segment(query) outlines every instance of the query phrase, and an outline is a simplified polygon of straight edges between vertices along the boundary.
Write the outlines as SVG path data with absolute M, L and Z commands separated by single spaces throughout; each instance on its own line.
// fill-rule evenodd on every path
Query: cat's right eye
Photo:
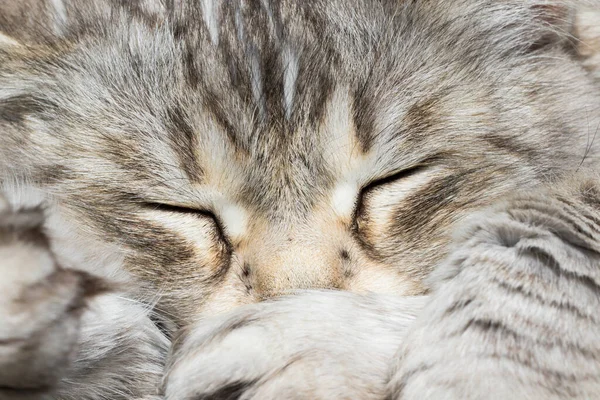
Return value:
M 223 243 L 229 246 L 229 241 L 226 235 L 221 222 L 217 216 L 211 211 L 203 209 L 197 209 L 189 207 L 172 205 L 163 203 L 145 203 L 145 209 L 149 210 L 180 215 L 186 215 L 197 218 L 201 218 L 210 221 L 210 222 L 214 228 L 219 240 Z

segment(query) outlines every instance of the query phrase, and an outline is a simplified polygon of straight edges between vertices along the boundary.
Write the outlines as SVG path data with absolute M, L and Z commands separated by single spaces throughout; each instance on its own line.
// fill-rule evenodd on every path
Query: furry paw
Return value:
M 434 275 L 437 284 L 430 301 L 411 329 L 403 343 L 390 382 L 390 399 L 507 399 L 516 397 L 526 399 L 583 399 L 600 398 L 599 347 L 597 337 L 600 327 L 597 311 L 600 305 L 600 187 L 597 180 L 574 179 L 551 188 L 519 193 L 476 215 L 467 222 L 446 262 Z
M 85 273 L 64 269 L 57 265 L 42 229 L 43 213 L 38 210 L 12 212 L 0 204 L 0 294 L 0 399 L 39 399 L 48 396 L 64 374 L 73 356 L 78 335 L 80 315 L 87 297 L 108 290 L 104 282 Z
M 309 292 L 241 308 L 229 315 L 201 321 L 182 335 L 176 344 L 166 379 L 165 394 L 167 400 L 200 398 L 273 399 L 338 399 L 342 398 L 381 399 L 383 395 L 389 364 L 414 316 L 421 308 L 425 298 L 405 298 L 386 296 L 362 296 L 341 292 Z

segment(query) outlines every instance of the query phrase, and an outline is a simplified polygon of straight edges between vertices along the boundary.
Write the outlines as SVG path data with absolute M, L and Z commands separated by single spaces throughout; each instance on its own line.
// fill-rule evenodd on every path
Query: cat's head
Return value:
M 73 229 L 75 246 L 83 236 L 119 246 L 127 270 L 154 289 L 183 319 L 199 311 L 218 312 L 297 289 L 320 288 L 412 294 L 424 293 L 423 279 L 443 256 L 454 224 L 469 212 L 510 191 L 525 188 L 579 166 L 599 120 L 600 95 L 589 64 L 586 70 L 573 22 L 579 18 L 566 6 L 537 1 L 297 1 L 176 2 L 172 8 L 148 1 L 104 8 L 64 1 L 63 8 L 39 13 L 52 22 L 19 30 L 17 12 L 0 39 L 0 178 L 8 185 L 28 183 L 50 196 L 51 210 L 70 226 L 55 234 Z M 588 151 L 587 163 L 596 162 L 595 153 Z M 32 36 L 32 27 L 48 29 Z

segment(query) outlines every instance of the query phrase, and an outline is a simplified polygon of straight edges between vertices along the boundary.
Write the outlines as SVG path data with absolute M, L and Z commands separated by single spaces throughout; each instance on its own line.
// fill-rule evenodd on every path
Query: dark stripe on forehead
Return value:
M 247 36 L 249 33 L 243 19 L 243 14 L 239 8 L 239 3 L 234 7 L 225 7 L 222 11 L 221 22 L 220 26 L 222 33 L 219 43 L 219 57 L 224 69 L 228 72 L 232 93 L 237 93 L 240 99 L 245 103 L 252 102 L 252 80 L 250 68 L 250 60 L 255 51 L 256 46 Z M 241 41 L 238 36 L 242 36 Z M 246 8 L 251 7 L 249 4 Z
M 308 122 L 316 126 L 318 126 L 323 123 L 327 108 L 327 104 L 335 89 L 335 85 L 334 78 L 325 74 L 321 74 L 316 80 L 316 82 L 309 82 L 302 80 L 299 82 L 298 93 L 298 97 L 304 94 L 310 93 L 312 96 L 310 103 L 308 115 Z M 313 84 L 315 88 L 310 88 Z
M 179 160 L 179 164 L 189 178 L 191 182 L 196 183 L 200 182 L 203 174 L 196 152 L 199 146 L 199 141 L 198 136 L 192 127 L 188 122 L 185 113 L 178 104 L 167 109 L 167 119 L 166 123 L 168 136 L 171 147 L 175 152 Z
M 354 122 L 356 129 L 356 136 L 363 152 L 365 153 L 369 151 L 372 145 L 375 126 L 376 111 L 376 107 L 373 101 L 374 97 L 369 92 L 369 84 L 368 80 L 362 84 L 354 94 L 353 111 Z
M 305 123 L 309 125 L 318 126 L 323 122 L 323 118 L 326 114 L 328 107 L 328 101 L 336 88 L 336 73 L 333 71 L 340 67 L 340 54 L 330 45 L 325 41 L 317 46 L 302 49 L 298 54 L 299 58 L 299 67 L 297 81 L 296 79 L 295 107 L 303 111 L 295 114 L 299 119 L 306 118 Z M 313 32 L 315 36 L 319 32 Z
M 440 97 L 430 97 L 430 98 L 412 105 L 408 110 L 404 118 L 402 129 L 406 131 L 410 136 L 419 136 L 428 135 L 435 126 L 440 124 L 439 115 L 436 111 L 436 108 L 439 107 Z
M 321 15 L 306 16 L 314 14 L 311 8 L 303 6 L 293 12 L 302 12 L 302 34 L 290 29 L 282 19 L 289 17 L 290 11 L 283 16 L 278 3 L 268 5 L 260 0 L 245 3 L 242 7 L 238 2 L 222 3 L 212 17 L 218 16 L 218 43 L 212 41 L 202 14 L 204 10 L 199 4 L 192 5 L 193 13 L 189 15 L 180 15 L 173 28 L 173 34 L 187 39 L 182 57 L 182 70 L 186 83 L 197 92 L 208 118 L 218 124 L 236 150 L 248 151 L 251 142 L 263 149 L 274 143 L 290 146 L 302 131 L 297 128 L 319 125 L 326 109 L 325 105 L 335 85 L 335 70 L 339 63 L 339 54 L 330 41 L 324 39 L 324 28 L 313 24 L 326 24 Z M 242 124 L 240 114 L 244 115 L 249 124 Z
M 246 151 L 248 150 L 238 138 L 238 133 L 232 120 L 233 115 L 227 113 L 224 108 L 221 99 L 221 97 L 207 89 L 203 99 L 203 103 L 205 110 L 209 112 L 216 124 L 218 124 L 225 133 L 227 137 L 236 149 Z
M 266 102 L 267 113 L 271 121 L 276 123 L 281 121 L 285 121 L 284 98 L 284 74 L 286 69 L 291 67 L 285 63 L 283 56 L 283 48 L 272 45 L 266 44 L 266 48 L 259 48 L 261 65 L 261 69 L 263 73 L 264 93 L 263 95 Z M 284 126 L 288 124 L 284 122 Z
M 186 44 L 183 57 L 183 72 L 186 82 L 193 90 L 197 89 L 201 80 L 200 76 L 201 76 L 200 72 L 196 64 L 195 56 L 193 50 L 190 46 Z

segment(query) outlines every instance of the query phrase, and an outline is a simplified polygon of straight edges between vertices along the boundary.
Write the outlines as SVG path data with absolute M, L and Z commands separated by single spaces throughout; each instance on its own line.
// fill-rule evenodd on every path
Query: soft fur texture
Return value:
M 280 399 L 285 398 L 422 399 L 531 398 L 591 398 L 600 397 L 600 356 L 594 333 L 598 332 L 600 197 L 595 139 L 600 123 L 600 5 L 594 1 L 502 0 L 318 0 L 309 2 L 286 0 L 184 1 L 0 0 L 0 181 L 5 198 L 0 223 L 0 349 L 0 399 Z

